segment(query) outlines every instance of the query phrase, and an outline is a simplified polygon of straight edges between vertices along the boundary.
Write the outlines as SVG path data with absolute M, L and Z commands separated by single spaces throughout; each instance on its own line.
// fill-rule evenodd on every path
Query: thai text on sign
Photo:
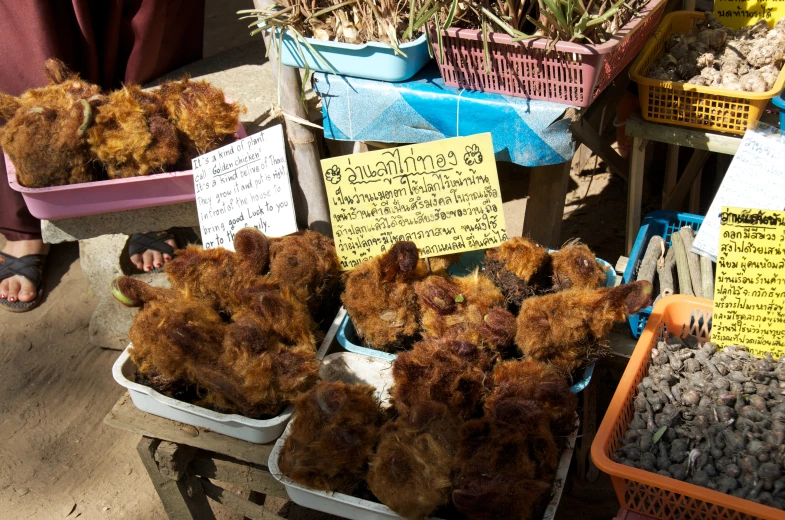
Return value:
M 285 150 L 282 126 L 277 125 L 200 156 L 192 160 L 197 208 L 203 243 L 206 248 L 221 247 L 232 250 L 234 236 L 238 230 L 247 227 L 254 227 L 269 236 L 277 237 L 296 232 L 297 228 Z
M 775 21 L 782 17 L 785 10 L 785 0 L 767 0 L 763 1 L 749 0 L 714 0 L 714 15 L 725 26 L 736 29 L 754 24 L 760 20 L 766 21 L 771 27 Z
M 720 242 L 715 285 L 714 308 L 711 339 L 722 347 L 730 345 L 746 345 L 755 356 L 762 357 L 767 351 L 778 357 L 785 352 L 785 211 L 768 211 L 723 207 L 721 215 Z
M 321 160 L 327 192 L 336 247 L 343 269 L 350 269 L 365 260 L 383 253 L 398 241 L 414 241 L 423 257 L 429 257 L 495 247 L 507 239 L 498 178 L 490 132 L 481 134 Z

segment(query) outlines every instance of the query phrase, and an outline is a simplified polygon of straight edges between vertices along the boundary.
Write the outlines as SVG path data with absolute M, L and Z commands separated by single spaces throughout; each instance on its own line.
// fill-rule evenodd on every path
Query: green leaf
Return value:
M 444 23 L 444 27 L 447 28 L 451 27 L 457 8 L 458 4 L 458 0 L 452 0 L 451 6 Z
M 410 0 L 410 4 L 409 19 L 408 28 L 406 32 L 403 37 L 408 38 L 413 32 L 413 25 L 415 14 L 415 0 Z
M 290 26 L 286 29 L 293 33 L 296 36 L 295 39 L 300 38 L 303 44 L 308 48 L 318 61 L 324 65 L 330 72 L 337 75 L 337 73 L 331 65 L 324 58 L 319 51 L 316 50 L 307 40 L 304 36 L 300 34 L 297 30 Z
M 667 425 L 660 428 L 653 434 L 652 438 L 653 444 L 656 444 L 662 437 L 667 429 Z
M 444 64 L 445 55 L 445 51 L 443 41 L 442 29 L 439 22 L 438 17 L 434 21 L 435 28 L 437 37 L 438 59 L 440 64 Z
M 563 12 L 556 5 L 552 0 L 542 0 L 545 5 L 550 12 L 555 16 L 559 23 L 561 28 L 565 29 L 565 33 L 568 31 L 568 24 Z
M 484 7 L 480 7 L 483 14 L 492 20 L 503 30 L 511 36 L 515 37 L 524 34 L 514 29 L 494 15 L 492 12 Z
M 460 303 L 464 302 L 465 299 L 463 295 L 461 294 L 460 294 L 456 296 L 454 300 L 456 303 Z
M 342 2 L 320 10 L 312 14 L 306 18 L 306 21 L 312 18 L 317 18 L 322 15 L 351 4 L 357 3 L 357 0 L 349 0 Z
M 488 43 L 488 23 L 483 14 L 482 21 L 483 50 L 485 65 L 485 71 L 487 74 L 491 74 L 490 60 L 490 56 Z

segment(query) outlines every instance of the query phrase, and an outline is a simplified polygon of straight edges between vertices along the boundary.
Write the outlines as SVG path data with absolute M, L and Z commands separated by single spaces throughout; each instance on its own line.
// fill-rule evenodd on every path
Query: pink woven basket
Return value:
M 587 107 L 639 53 L 663 16 L 666 0 L 652 0 L 607 43 L 595 45 L 559 42 L 551 52 L 546 51 L 551 40 L 541 38 L 512 42 L 509 35 L 502 33 L 489 33 L 490 73 L 486 73 L 481 30 L 451 28 L 443 30 L 444 61 L 439 60 L 438 40 L 433 25 L 428 28 L 441 75 L 446 85 L 467 89 L 557 102 L 580 107 Z

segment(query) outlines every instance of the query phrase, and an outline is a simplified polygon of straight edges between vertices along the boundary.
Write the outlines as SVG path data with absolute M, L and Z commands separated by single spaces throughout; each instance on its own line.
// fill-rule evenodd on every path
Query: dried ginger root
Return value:
M 726 28 L 709 13 L 705 13 L 706 19 L 697 23 L 698 33 L 694 35 L 672 34 L 665 43 L 665 54 L 654 62 L 647 73 L 649 77 L 665 81 L 684 82 L 688 84 L 759 93 L 766 92 L 772 88 L 785 61 L 785 21 L 779 20 L 771 30 L 765 21 L 760 21 L 754 25 L 736 30 Z

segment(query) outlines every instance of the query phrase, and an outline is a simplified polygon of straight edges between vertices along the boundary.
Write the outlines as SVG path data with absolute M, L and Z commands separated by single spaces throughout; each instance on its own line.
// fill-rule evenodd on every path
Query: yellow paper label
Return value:
M 770 27 L 780 18 L 785 10 L 785 0 L 766 0 L 762 1 L 750 0 L 714 0 L 714 15 L 723 25 L 735 29 L 755 24 L 760 20 L 766 20 Z
M 499 246 L 507 237 L 498 177 L 490 132 L 472 136 L 455 138 L 321 160 L 337 252 L 344 269 L 351 269 L 363 261 L 383 253 L 398 241 L 414 241 L 422 258 Z
M 768 351 L 776 358 L 785 353 L 785 251 L 785 211 L 757 210 L 723 207 L 720 222 L 720 241 L 716 276 L 711 339 L 721 347 L 732 345 L 746 345 L 754 355 L 761 357 Z

